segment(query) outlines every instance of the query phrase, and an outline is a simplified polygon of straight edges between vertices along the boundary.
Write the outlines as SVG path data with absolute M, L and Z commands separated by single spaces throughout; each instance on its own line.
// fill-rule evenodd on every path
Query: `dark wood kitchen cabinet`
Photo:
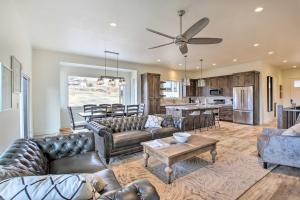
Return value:
M 232 87 L 239 87 L 254 86 L 255 84 L 255 80 L 258 72 L 253 71 L 251 72 L 246 72 L 234 74 L 232 78 Z
M 146 73 L 141 75 L 141 102 L 145 104 L 145 114 L 156 114 L 160 113 L 160 74 L 150 73 Z
M 210 78 L 209 81 L 210 85 L 209 83 L 210 88 L 213 88 L 218 89 L 219 87 L 219 78 L 215 77 L 217 78 Z
M 227 121 L 232 122 L 233 120 L 233 107 L 231 106 L 223 106 L 219 108 L 219 117 L 220 121 Z
M 190 86 L 182 86 L 182 95 L 185 97 L 195 97 L 196 95 L 197 84 L 197 80 L 195 79 L 190 79 Z

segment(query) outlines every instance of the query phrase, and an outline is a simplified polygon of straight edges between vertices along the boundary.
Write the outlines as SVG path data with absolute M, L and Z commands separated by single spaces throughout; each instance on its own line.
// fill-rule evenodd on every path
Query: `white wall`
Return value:
M 0 62 L 6 66 L 10 67 L 10 56 L 14 55 L 23 65 L 23 73 L 24 73 L 31 77 L 31 46 L 27 36 L 26 31 L 17 12 L 13 1 L 9 0 L 1 0 L 0 3 Z M 11 110 L 0 112 L 0 131 L 1 129 L 0 138 L 0 153 L 10 144 L 16 139 L 20 137 L 20 121 L 19 100 L 19 94 L 13 94 L 13 107 Z
M 211 77 L 218 76 L 227 75 L 235 73 L 251 71 L 256 71 L 260 72 L 260 123 L 265 124 L 269 123 L 274 120 L 274 112 L 267 112 L 267 97 L 266 93 L 267 89 L 267 76 L 271 76 L 274 77 L 274 102 L 281 103 L 281 99 L 279 97 L 279 86 L 282 82 L 282 77 L 281 70 L 275 67 L 270 66 L 262 62 L 258 61 L 259 62 L 253 62 L 236 65 L 230 66 L 220 67 L 203 70 L 203 77 Z M 200 70 L 196 71 L 188 72 L 188 76 L 192 78 L 200 78 Z
M 38 49 L 34 49 L 33 52 L 33 120 L 33 130 L 35 135 L 50 134 L 56 133 L 61 126 L 61 114 L 60 80 L 61 62 L 65 62 L 82 64 L 104 66 L 104 59 L 86 56 L 64 53 L 45 50 Z M 137 70 L 137 89 L 138 87 L 137 97 L 138 103 L 140 100 L 140 74 L 148 72 L 157 73 L 161 74 L 161 80 L 178 80 L 182 79 L 183 75 L 182 71 L 177 71 L 157 66 L 152 66 L 120 61 L 119 68 Z M 115 62 L 108 61 L 107 66 L 115 66 Z

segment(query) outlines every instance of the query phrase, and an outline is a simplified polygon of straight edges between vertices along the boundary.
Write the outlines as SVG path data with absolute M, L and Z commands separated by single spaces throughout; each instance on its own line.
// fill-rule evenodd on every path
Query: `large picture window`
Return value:
M 165 82 L 164 80 L 163 87 L 163 96 L 166 97 L 179 97 L 180 95 L 180 81 L 178 81 L 166 80 Z
M 90 77 L 68 76 L 68 101 L 69 106 L 82 106 L 86 104 L 104 104 L 123 103 L 123 94 L 124 86 L 110 86 L 106 84 L 104 85 L 98 85 L 97 82 L 98 78 Z

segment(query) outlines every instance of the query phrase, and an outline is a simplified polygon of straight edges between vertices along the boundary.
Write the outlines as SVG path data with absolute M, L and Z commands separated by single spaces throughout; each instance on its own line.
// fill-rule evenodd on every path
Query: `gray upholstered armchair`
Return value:
M 270 163 L 284 165 L 294 167 L 300 167 L 300 136 L 295 136 L 281 135 L 286 129 L 269 128 L 265 128 L 262 133 L 258 136 L 257 141 L 257 145 L 258 153 L 264 163 L 264 168 L 267 168 L 269 162 Z

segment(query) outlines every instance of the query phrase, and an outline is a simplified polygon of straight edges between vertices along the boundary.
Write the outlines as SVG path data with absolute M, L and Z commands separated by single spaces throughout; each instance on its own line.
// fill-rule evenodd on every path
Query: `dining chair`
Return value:
M 86 121 L 76 121 L 76 123 L 74 119 L 72 107 L 68 106 L 70 107 L 67 107 L 68 112 L 71 125 L 72 129 L 75 130 L 82 129 L 86 128 Z
M 111 112 L 112 117 L 121 117 L 125 116 L 125 105 L 120 104 L 116 105 L 118 104 L 112 104 L 112 114 Z
M 139 105 L 127 105 L 127 109 L 126 116 L 130 116 L 135 115 L 137 116 L 139 112 Z
M 143 116 L 144 115 L 145 105 L 146 104 L 139 104 L 139 112 L 138 110 L 139 115 Z
M 96 106 L 92 107 L 91 114 L 91 119 L 89 120 L 93 121 L 91 120 L 99 119 L 107 117 L 107 111 L 108 107 L 105 105 L 98 105 L 100 106 Z
M 94 107 L 97 105 L 95 104 L 85 104 L 87 105 L 83 105 L 84 111 L 85 112 L 91 112 L 93 106 Z

